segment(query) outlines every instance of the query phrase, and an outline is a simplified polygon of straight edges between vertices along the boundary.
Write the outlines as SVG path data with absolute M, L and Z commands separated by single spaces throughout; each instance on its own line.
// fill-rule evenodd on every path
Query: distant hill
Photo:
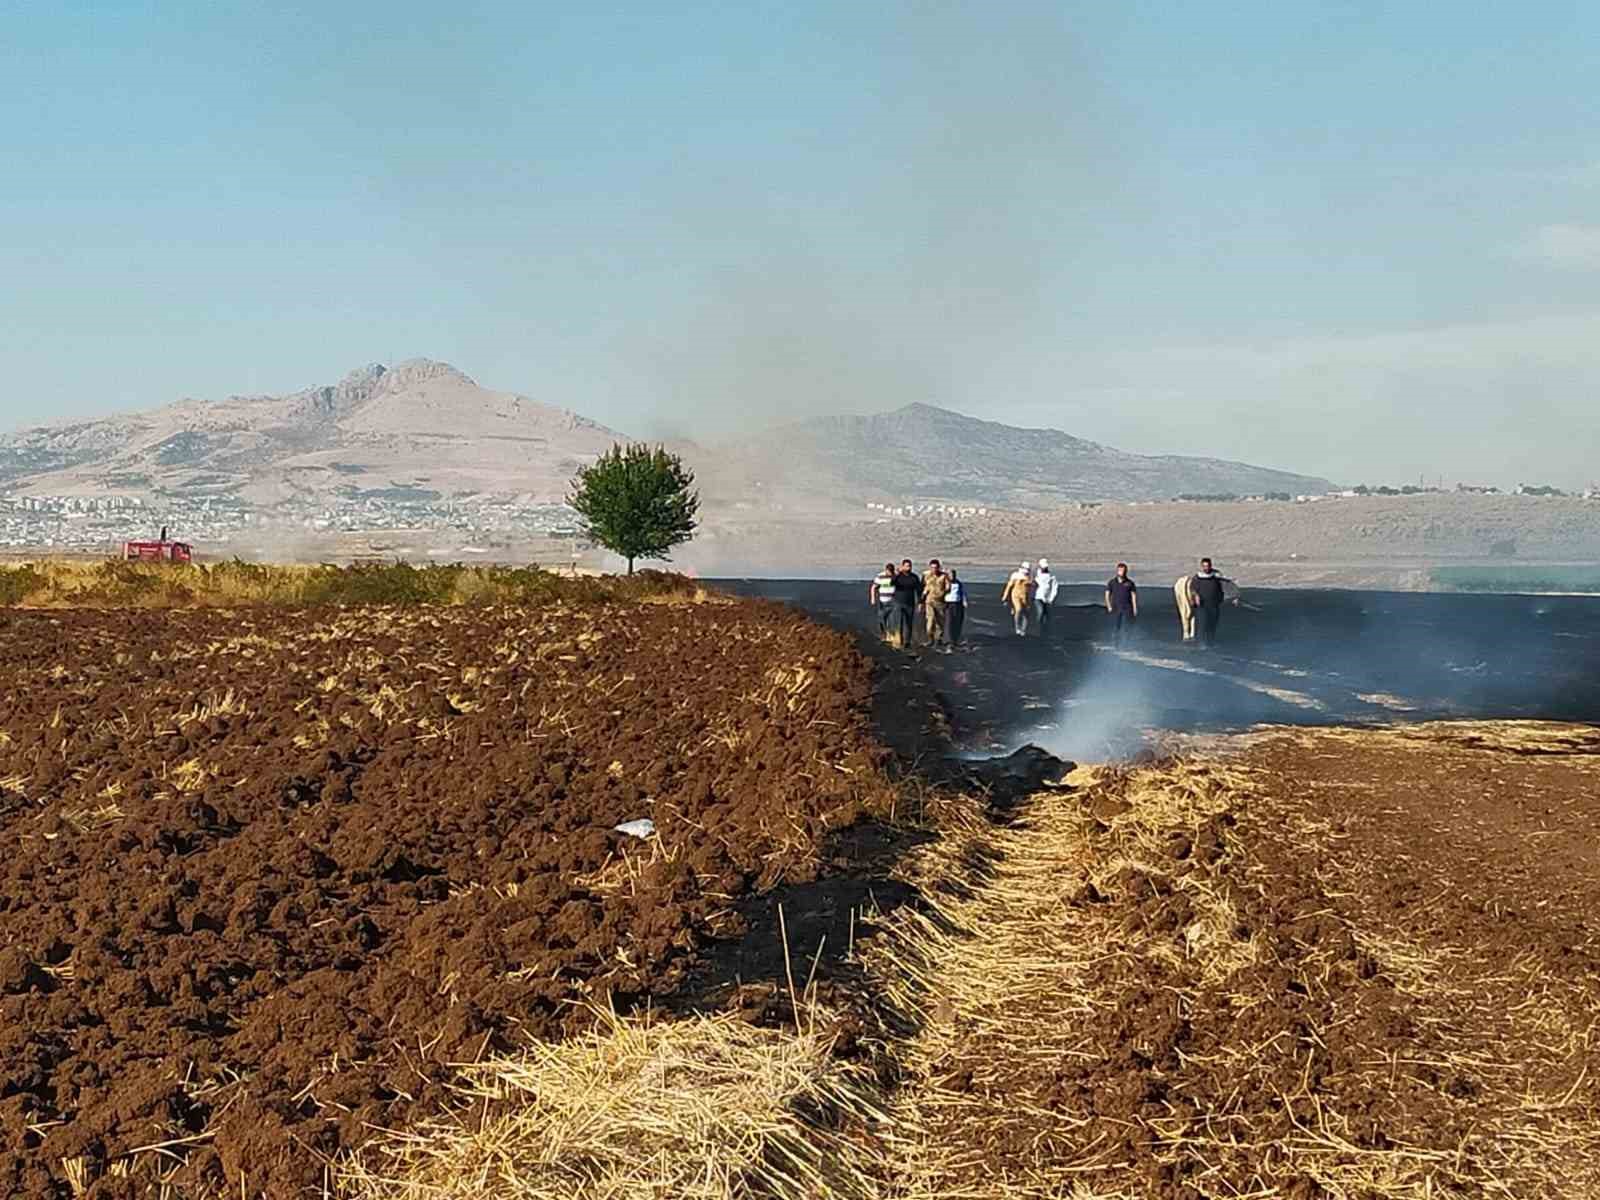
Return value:
M 764 491 L 798 497 L 814 492 L 856 503 L 926 501 L 1027 509 L 1048 508 L 1075 501 L 1159 500 L 1185 494 L 1323 493 L 1334 487 L 1325 479 L 1213 458 L 1137 455 L 1049 429 L 1017 428 L 917 402 L 881 415 L 820 417 L 791 424 L 721 447 L 717 462 L 702 476 L 708 493 L 750 494 L 759 482 Z
M 33 428 L 0 437 L 0 489 L 38 495 L 230 496 L 262 508 L 287 501 L 317 504 L 343 500 L 499 497 L 558 503 L 577 468 L 624 436 L 569 411 L 514 393 L 485 389 L 451 365 L 419 358 L 387 368 L 376 364 L 350 373 L 339 382 L 286 395 L 182 401 L 146 412 Z M 1179 494 L 1321 492 L 1332 487 L 1326 480 L 1216 459 L 1131 454 L 1053 430 L 1017 428 L 923 404 L 871 416 L 817 417 L 729 443 L 677 446 L 696 470 L 708 511 L 756 507 L 838 515 L 859 512 L 864 503 L 946 502 L 1013 509 L 1045 509 L 1073 501 L 1166 499 Z
M 299 499 L 488 494 L 528 497 L 536 502 L 559 501 L 574 470 L 621 436 L 578 415 L 516 394 L 485 389 L 448 364 L 419 359 L 386 368 L 378 364 L 352 372 L 338 383 L 279 397 L 234 397 L 219 401 L 186 400 L 143 413 L 28 429 L 0 438 L 0 487 L 42 496 L 109 492 L 136 494 L 233 495 L 257 505 Z

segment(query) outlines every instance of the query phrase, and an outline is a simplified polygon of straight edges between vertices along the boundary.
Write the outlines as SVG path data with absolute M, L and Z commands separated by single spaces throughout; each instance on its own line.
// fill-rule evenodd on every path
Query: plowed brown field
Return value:
M 368 1135 L 440 1104 L 449 1067 L 533 1035 L 559 1034 L 583 1019 L 573 1001 L 609 994 L 619 1006 L 673 993 L 709 942 L 739 933 L 739 898 L 774 884 L 814 879 L 821 839 L 890 804 L 881 751 L 868 724 L 869 667 L 845 639 L 773 604 L 315 611 L 0 612 L 0 829 L 0 1195 L 142 1196 L 161 1177 L 181 1190 L 284 1197 L 320 1190 L 324 1162 Z M 658 837 L 641 843 L 611 830 L 618 822 L 652 817 Z
M 1493 1196 L 1586 1199 L 1600 1194 L 1600 942 L 1594 926 L 1600 907 L 1600 730 L 1542 723 L 1454 723 L 1379 730 L 1271 730 L 1195 743 L 1193 754 L 1132 768 L 1080 769 L 1076 789 L 1036 794 L 1002 830 L 982 823 L 912 856 L 913 872 L 933 881 L 968 869 L 968 891 L 928 894 L 932 910 L 902 910 L 872 954 L 887 994 L 919 1019 L 904 1045 L 886 1178 L 908 1181 L 893 1195 L 1190 1200 L 1279 1196 L 1302 1200 L 1420 1200 Z

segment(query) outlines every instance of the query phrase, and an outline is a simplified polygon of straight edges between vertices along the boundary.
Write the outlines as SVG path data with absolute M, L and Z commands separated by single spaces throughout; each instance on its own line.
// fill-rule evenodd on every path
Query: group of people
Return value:
M 897 567 L 890 561 L 870 584 L 870 601 L 877 610 L 880 634 L 892 644 L 910 648 L 921 609 L 928 645 L 947 651 L 961 643 L 968 601 L 966 587 L 954 569 L 946 571 L 939 559 L 931 559 L 924 574 L 918 576 L 910 559 L 903 559 Z M 1008 579 L 1000 599 L 1012 609 L 1015 631 L 1024 637 L 1034 624 L 1042 634 L 1048 630 L 1051 611 L 1059 593 L 1059 583 L 1045 559 L 1041 559 L 1036 572 L 1027 561 Z
M 1052 608 L 1059 594 L 1059 581 L 1049 567 L 1048 560 L 1041 558 L 1036 572 L 1026 560 L 1008 577 L 1000 600 L 1012 611 L 1014 631 L 1019 636 L 1026 636 L 1031 622 L 1042 636 L 1048 632 Z
M 966 587 L 954 569 L 946 571 L 939 559 L 931 559 L 924 574 L 918 576 L 910 559 L 887 563 L 870 585 L 870 602 L 877 611 L 880 635 L 892 644 L 907 648 L 912 646 L 918 611 L 922 611 L 928 645 L 947 651 L 961 643 L 968 601 Z M 1042 557 L 1036 569 L 1026 560 L 1006 579 L 1000 601 L 1011 611 L 1015 635 L 1026 637 L 1033 628 L 1042 636 L 1048 634 L 1061 583 Z M 1198 639 L 1205 648 L 1213 647 L 1229 581 L 1215 571 L 1210 557 L 1201 559 L 1199 571 L 1176 580 L 1174 594 L 1184 641 Z M 1105 587 L 1104 605 L 1113 622 L 1113 636 L 1118 643 L 1137 621 L 1139 612 L 1138 589 L 1126 562 L 1119 562 Z
M 916 574 L 911 559 L 903 559 L 897 569 L 894 563 L 886 563 L 882 572 L 872 580 L 870 598 L 877 611 L 880 634 L 892 644 L 907 648 L 912 645 L 917 609 L 923 609 L 928 644 L 947 650 L 960 643 L 967 604 L 966 588 L 953 569 L 947 573 L 938 559 L 931 559 L 923 576 Z

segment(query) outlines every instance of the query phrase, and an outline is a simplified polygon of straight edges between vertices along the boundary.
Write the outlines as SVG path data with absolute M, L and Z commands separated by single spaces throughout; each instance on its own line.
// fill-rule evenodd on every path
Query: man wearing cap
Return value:
M 1030 563 L 1025 561 L 1008 579 L 1002 594 L 1002 602 L 1009 605 L 1013 613 L 1014 630 L 1017 636 L 1026 636 L 1034 597 L 1034 586 Z
M 1051 609 L 1057 598 L 1059 587 L 1059 580 L 1051 571 L 1047 559 L 1040 558 L 1034 582 L 1034 605 L 1040 637 L 1048 635 L 1051 617 Z
M 930 646 L 948 646 L 947 601 L 951 583 L 951 577 L 943 571 L 940 559 L 930 559 L 923 581 L 923 593 L 927 638 Z

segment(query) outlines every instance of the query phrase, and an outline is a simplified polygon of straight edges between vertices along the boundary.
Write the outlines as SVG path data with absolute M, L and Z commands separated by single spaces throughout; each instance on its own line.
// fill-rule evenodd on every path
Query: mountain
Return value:
M 234 397 L 220 401 L 184 400 L 149 412 L 29 429 L 0 438 L 0 487 L 38 495 L 73 495 L 107 491 L 135 494 L 228 495 L 261 506 L 282 501 L 490 493 L 559 502 L 574 471 L 621 436 L 571 412 L 512 393 L 487 390 L 450 365 L 418 358 L 389 368 L 374 365 L 352 372 L 338 383 L 279 397 Z
M 808 493 L 859 503 L 945 502 L 1022 509 L 1046 508 L 1077 501 L 1165 500 L 1182 494 L 1320 493 L 1334 489 L 1329 480 L 1214 458 L 1136 455 L 1050 429 L 1019 428 L 916 402 L 891 412 L 866 416 L 830 416 L 801 421 L 723 447 L 714 468 L 702 474 L 706 494 L 761 491 L 798 501 Z
M 448 364 L 418 358 L 389 368 L 375 364 L 347 374 L 339 383 L 277 396 L 182 401 L 143 413 L 31 428 L 0 438 L 0 490 L 44 497 L 118 493 L 150 497 L 230 497 L 256 508 L 320 506 L 342 501 L 491 497 L 558 503 L 576 469 L 624 436 L 573 413 L 509 392 L 488 390 Z M 813 418 L 731 442 L 675 446 L 696 471 L 707 510 L 758 508 L 838 516 L 859 513 L 864 503 L 946 502 L 1012 509 L 1049 508 L 1073 501 L 1163 499 L 1187 493 L 1323 492 L 1332 486 L 1325 480 L 1215 459 L 1130 454 L 1054 430 L 1014 428 L 921 403 L 884 414 Z

